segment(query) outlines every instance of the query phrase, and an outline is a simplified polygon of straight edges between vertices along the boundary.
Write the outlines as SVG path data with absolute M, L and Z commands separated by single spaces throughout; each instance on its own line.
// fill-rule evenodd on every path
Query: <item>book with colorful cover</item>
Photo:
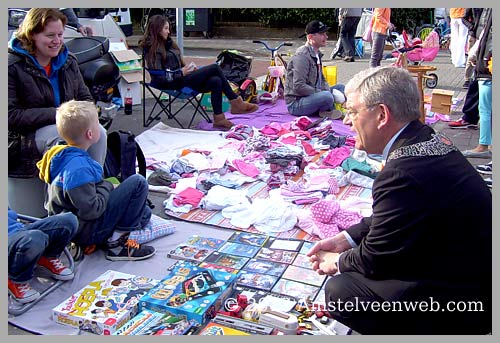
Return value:
M 134 275 L 111 270 L 108 270 L 77 292 L 68 298 L 57 306 L 53 308 L 52 313 L 53 320 L 57 323 L 77 328 L 84 331 L 100 335 L 111 335 L 139 312 L 138 305 L 139 299 L 151 289 L 158 284 L 159 280 Z
M 218 270 L 209 270 L 204 268 L 200 268 L 197 264 L 186 261 L 183 263 L 175 263 L 169 270 L 168 274 L 153 288 L 141 298 L 140 305 L 140 309 L 147 309 L 172 315 L 179 317 L 185 317 L 188 321 L 195 320 L 198 325 L 202 325 L 212 318 L 222 305 L 222 301 L 230 291 L 230 286 L 237 276 L 237 275 Z
M 275 249 L 270 249 L 263 246 L 255 256 L 256 259 L 260 259 L 272 261 L 280 263 L 291 264 L 297 255 L 298 253 L 294 251 L 281 250 Z
M 265 242 L 266 243 L 262 246 L 269 249 L 278 250 L 284 250 L 296 252 L 298 253 L 300 250 L 304 242 L 305 241 L 291 238 L 285 238 L 269 237 L 269 239 Z
M 251 258 L 259 251 L 260 247 L 258 246 L 251 245 L 227 241 L 217 250 L 220 252 L 228 254 L 246 257 Z
M 252 233 L 241 231 L 236 231 L 229 237 L 227 241 L 257 246 L 261 247 L 266 241 L 269 237 L 270 236 L 260 234 Z
M 288 295 L 294 297 L 298 299 L 314 299 L 320 288 L 319 287 L 291 280 L 281 278 L 275 285 L 272 290 L 272 292 L 282 294 Z
M 241 270 L 235 282 L 236 284 L 244 286 L 264 290 L 269 292 L 277 281 L 278 277 L 270 275 L 254 273 Z
M 278 277 L 282 275 L 288 265 L 283 263 L 275 262 L 268 260 L 254 259 L 250 259 L 247 264 L 241 269 L 249 272 L 272 275 Z
M 164 314 L 152 311 L 145 309 L 132 318 L 116 331 L 112 335 L 138 335 L 147 326 L 151 323 L 155 323 L 159 321 L 162 317 L 166 316 Z
M 222 253 L 218 251 L 213 251 L 210 255 L 206 257 L 205 262 L 214 264 L 239 270 L 248 262 L 249 258 L 241 256 L 238 256 L 230 254 Z
M 299 253 L 304 255 L 308 253 L 317 242 L 314 242 L 304 241 Z
M 326 275 L 320 275 L 311 269 L 308 269 L 292 265 L 289 265 L 285 271 L 282 276 L 283 279 L 287 279 L 305 283 L 309 284 L 314 286 L 321 287 L 326 278 Z
M 215 250 L 200 247 L 191 245 L 181 244 L 174 249 L 167 253 L 167 257 L 174 259 L 185 260 L 195 262 L 202 262 L 209 255 Z

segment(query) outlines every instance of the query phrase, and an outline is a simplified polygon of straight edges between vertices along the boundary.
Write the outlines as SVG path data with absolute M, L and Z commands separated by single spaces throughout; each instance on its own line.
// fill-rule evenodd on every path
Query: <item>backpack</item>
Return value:
M 138 165 L 140 174 L 146 177 L 146 164 L 143 152 L 139 145 L 135 139 L 135 135 L 128 131 L 118 130 L 107 134 L 107 152 L 103 170 L 104 168 L 104 178 L 115 177 L 121 182 L 130 176 L 136 174 L 136 165 Z

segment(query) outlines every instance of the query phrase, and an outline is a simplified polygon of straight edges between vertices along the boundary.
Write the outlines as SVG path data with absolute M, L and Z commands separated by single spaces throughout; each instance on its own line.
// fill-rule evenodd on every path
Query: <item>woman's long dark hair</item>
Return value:
M 167 40 L 164 40 L 160 33 L 163 29 L 166 23 L 170 23 L 167 17 L 160 15 L 155 15 L 148 19 L 147 27 L 140 45 L 143 50 L 147 52 L 145 57 L 146 65 L 150 68 L 155 65 L 157 54 L 160 53 L 162 63 L 165 64 L 166 60 L 166 47 L 170 47 L 178 51 L 180 56 L 180 49 L 176 43 L 169 34 Z M 181 57 L 181 66 L 185 65 L 183 58 Z

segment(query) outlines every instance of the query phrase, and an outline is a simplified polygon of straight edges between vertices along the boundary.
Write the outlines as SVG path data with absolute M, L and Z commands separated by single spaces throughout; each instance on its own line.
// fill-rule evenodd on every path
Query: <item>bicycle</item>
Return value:
M 270 101 L 274 104 L 278 98 L 284 97 L 285 73 L 287 64 L 278 50 L 284 46 L 291 46 L 294 44 L 287 42 L 282 42 L 272 49 L 265 41 L 258 40 L 254 40 L 253 43 L 262 44 L 267 50 L 271 52 L 270 64 L 266 76 L 262 85 L 262 89 L 265 93 L 258 96 L 258 101 Z

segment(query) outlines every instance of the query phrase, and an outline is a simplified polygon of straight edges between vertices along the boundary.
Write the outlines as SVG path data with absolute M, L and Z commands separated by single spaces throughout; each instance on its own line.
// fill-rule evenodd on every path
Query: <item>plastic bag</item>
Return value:
M 372 32 L 373 20 L 373 16 L 370 21 L 370 23 L 366 28 L 364 34 L 363 32 L 362 40 L 366 42 L 372 42 Z

